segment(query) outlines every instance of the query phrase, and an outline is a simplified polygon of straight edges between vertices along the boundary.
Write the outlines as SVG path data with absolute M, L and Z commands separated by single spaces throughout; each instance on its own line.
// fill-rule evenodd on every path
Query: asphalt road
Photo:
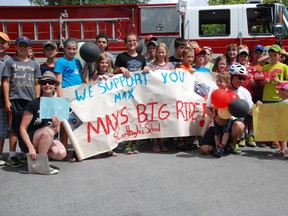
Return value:
M 60 167 L 60 173 L 53 176 L 48 176 L 33 174 L 27 174 L 27 167 L 18 168 L 0 167 L 0 215 L 27 216 L 73 215 L 122 216 L 187 216 L 193 215 L 218 216 L 234 215 L 257 216 L 278 216 L 287 215 L 288 209 L 288 189 L 287 185 L 288 173 L 288 161 L 281 157 L 273 156 L 271 148 L 242 148 L 242 156 L 230 155 L 217 159 L 209 155 L 205 156 L 200 155 L 197 150 L 182 152 L 172 147 L 168 153 L 153 153 L 148 145 L 143 145 L 139 155 L 126 155 L 120 154 L 116 157 L 97 159 L 90 159 L 76 163 L 60 162 L 52 161 L 51 164 Z M 7 144 L 5 149 L 7 157 Z

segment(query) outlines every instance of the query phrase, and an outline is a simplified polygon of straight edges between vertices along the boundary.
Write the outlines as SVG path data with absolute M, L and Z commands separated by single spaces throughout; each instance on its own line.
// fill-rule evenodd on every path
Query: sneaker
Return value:
M 53 175 L 60 173 L 59 172 L 59 170 L 51 167 L 50 165 L 50 174 Z
M 273 141 L 273 142 L 270 146 L 271 149 L 276 149 L 280 148 L 280 145 L 278 141 Z
M 247 146 L 252 147 L 256 147 L 256 143 L 254 139 L 254 136 L 252 135 L 247 135 L 245 138 L 247 145 Z
M 224 152 L 224 148 L 220 146 L 216 146 L 218 147 L 214 148 L 212 155 L 213 156 L 219 158 L 221 158 L 222 157 Z
M 126 143 L 124 147 L 124 154 L 129 154 L 127 155 L 133 154 L 131 147 L 131 144 L 130 143 Z
M 245 147 L 246 145 L 246 143 L 245 138 L 240 138 L 242 139 L 238 142 L 238 146 L 241 147 Z
M 132 143 L 131 146 L 132 155 L 133 154 L 139 154 L 139 149 L 137 144 L 136 143 Z
M 2 160 L 2 158 L 0 158 L 0 166 L 2 166 L 6 165 L 6 161 Z
M 19 157 L 17 156 L 12 156 L 14 157 L 9 157 L 7 160 L 7 165 L 11 167 L 15 168 L 23 166 L 23 163 L 21 163 Z
M 241 154 L 241 151 L 238 144 L 234 144 L 234 147 L 232 143 L 232 146 L 230 143 L 230 152 L 233 154 Z
M 196 136 L 193 141 L 192 144 L 193 146 L 197 146 L 198 147 L 200 143 L 199 137 Z
M 22 153 L 20 157 L 19 158 L 21 163 L 23 164 L 27 164 L 27 157 L 26 153 Z

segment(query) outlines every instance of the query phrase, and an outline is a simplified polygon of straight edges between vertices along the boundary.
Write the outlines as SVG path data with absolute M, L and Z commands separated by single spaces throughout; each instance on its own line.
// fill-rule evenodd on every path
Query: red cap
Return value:
M 194 49 L 195 51 L 195 55 L 203 54 L 206 55 L 206 50 L 200 48 L 196 48 Z
M 145 42 L 146 42 L 150 40 L 157 41 L 158 39 L 151 34 L 149 36 L 148 34 L 145 38 Z
M 2 38 L 9 43 L 10 41 L 10 39 L 8 35 L 2 32 L 0 32 L 0 37 Z

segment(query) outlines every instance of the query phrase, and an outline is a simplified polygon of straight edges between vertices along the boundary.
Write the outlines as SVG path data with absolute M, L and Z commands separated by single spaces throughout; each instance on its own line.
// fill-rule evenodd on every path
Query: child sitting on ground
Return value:
M 222 157 L 222 156 L 224 152 L 224 147 L 227 145 L 229 137 L 230 132 L 230 128 L 232 124 L 232 121 L 229 119 L 226 125 L 223 126 L 218 124 L 217 123 L 214 119 L 214 136 L 216 147 L 213 152 L 212 155 L 219 158 Z M 215 82 L 219 89 L 222 89 L 226 91 L 227 92 L 233 92 L 227 88 L 227 86 L 230 81 L 230 74 L 228 73 L 223 72 L 218 74 L 217 73 Z M 215 118 L 218 114 L 218 110 L 215 109 Z M 222 135 L 222 140 L 221 138 Z

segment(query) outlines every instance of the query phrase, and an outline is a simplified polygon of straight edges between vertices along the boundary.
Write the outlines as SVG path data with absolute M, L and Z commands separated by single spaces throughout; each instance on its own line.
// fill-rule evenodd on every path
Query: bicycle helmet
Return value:
M 248 75 L 248 73 L 245 67 L 246 66 L 244 66 L 240 64 L 234 64 L 230 66 L 229 73 L 232 75 L 244 76 L 247 77 Z

